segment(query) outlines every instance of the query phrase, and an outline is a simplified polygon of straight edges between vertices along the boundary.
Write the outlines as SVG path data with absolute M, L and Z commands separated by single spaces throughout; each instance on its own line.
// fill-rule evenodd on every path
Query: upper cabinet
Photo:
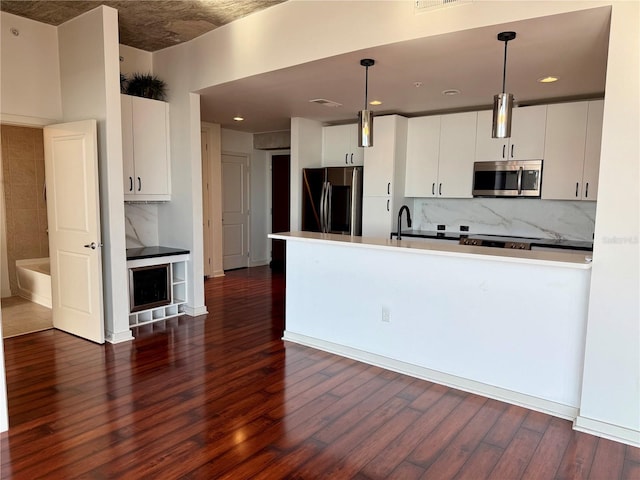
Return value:
M 438 169 L 440 146 L 441 115 L 408 118 L 406 177 L 405 184 L 405 192 L 407 197 L 432 197 L 437 195 L 436 186 L 438 179 Z
M 475 155 L 477 112 L 464 113 L 436 116 L 409 118 L 407 141 L 407 171 L 405 185 L 405 196 L 413 197 L 472 198 L 472 186 L 473 164 Z
M 374 117 L 374 128 L 373 147 L 366 148 L 364 154 L 364 163 L 362 236 L 389 237 L 391 231 L 395 229 L 394 223 L 399 209 L 406 201 L 404 193 L 406 161 L 407 129 L 407 119 L 397 115 Z
M 478 112 L 475 161 L 527 160 L 543 159 L 545 143 L 545 131 L 547 111 L 547 104 L 535 106 L 514 108 L 512 118 L 511 137 L 504 139 L 495 139 L 491 137 L 492 125 L 492 110 Z
M 169 108 L 167 103 L 135 96 L 121 95 L 123 162 L 124 197 L 125 201 L 167 201 L 171 199 L 170 161 L 169 146 Z
M 350 124 L 346 125 L 328 126 L 323 128 L 323 139 L 322 166 L 362 166 L 364 155 L 362 147 L 358 147 L 358 137 L 357 124 Z
M 543 169 L 542 198 L 560 200 L 596 200 L 602 128 L 603 100 L 554 104 L 548 106 L 544 161 Z

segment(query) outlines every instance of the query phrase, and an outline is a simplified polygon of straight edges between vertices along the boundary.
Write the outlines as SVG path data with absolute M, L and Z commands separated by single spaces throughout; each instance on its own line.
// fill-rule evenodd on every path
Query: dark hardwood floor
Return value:
M 640 479 L 640 449 L 573 431 L 570 422 L 279 340 L 283 329 L 284 278 L 262 267 L 229 272 L 226 277 L 206 281 L 207 316 L 181 319 L 139 329 L 134 342 L 100 346 L 54 330 L 6 339 L 5 348 L 11 430 L 1 435 L 1 479 L 72 478 L 103 479 L 245 479 L 394 479 Z

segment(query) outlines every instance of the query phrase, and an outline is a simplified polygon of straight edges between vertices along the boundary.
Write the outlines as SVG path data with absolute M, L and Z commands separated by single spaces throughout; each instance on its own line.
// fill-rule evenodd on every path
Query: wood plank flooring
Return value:
M 416 379 L 280 340 L 283 329 L 284 279 L 264 267 L 229 272 L 226 277 L 206 281 L 207 316 L 181 319 L 139 329 L 133 342 L 100 346 L 54 330 L 5 339 L 10 431 L 1 435 L 1 479 L 122 479 L 417 479 L 640 479 L 640 449 L 573 431 L 568 421 Z

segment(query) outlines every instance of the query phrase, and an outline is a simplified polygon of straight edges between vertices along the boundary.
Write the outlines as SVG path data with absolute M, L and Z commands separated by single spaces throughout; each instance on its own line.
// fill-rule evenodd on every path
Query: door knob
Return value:
M 104 245 L 100 244 L 97 244 L 96 242 L 92 242 L 89 244 L 85 244 L 84 246 L 85 248 L 89 248 L 94 250 L 98 247 L 102 247 Z

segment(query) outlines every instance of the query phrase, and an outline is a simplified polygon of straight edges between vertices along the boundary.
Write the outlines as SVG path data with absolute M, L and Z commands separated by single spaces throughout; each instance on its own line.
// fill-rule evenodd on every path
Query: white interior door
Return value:
M 222 203 L 223 217 L 222 221 L 223 227 L 223 270 L 246 267 L 248 266 L 249 250 L 248 242 L 249 236 L 249 203 L 248 156 L 222 154 Z
M 100 230 L 96 120 L 83 121 L 44 127 L 45 162 L 51 269 L 53 326 L 59 329 L 98 343 L 104 343 L 103 300 L 102 291 L 101 234 Z

